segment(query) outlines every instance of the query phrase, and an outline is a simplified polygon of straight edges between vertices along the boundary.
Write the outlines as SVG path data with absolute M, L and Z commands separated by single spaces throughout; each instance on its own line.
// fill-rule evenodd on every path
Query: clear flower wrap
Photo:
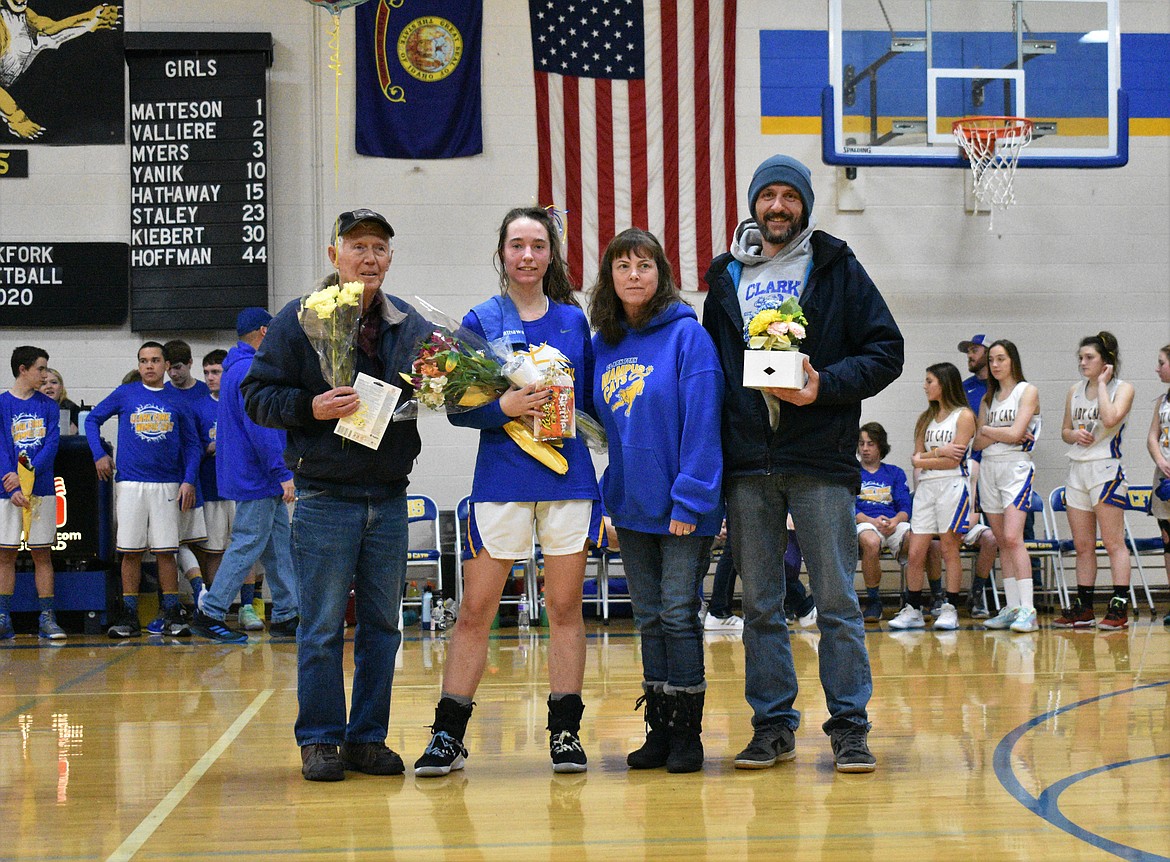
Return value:
M 347 386 L 352 384 L 355 377 L 354 344 L 361 312 L 361 303 L 364 286 L 361 282 L 349 282 L 341 286 L 331 285 L 318 290 L 303 298 L 298 311 L 298 321 L 318 356 L 323 376 L 330 387 Z

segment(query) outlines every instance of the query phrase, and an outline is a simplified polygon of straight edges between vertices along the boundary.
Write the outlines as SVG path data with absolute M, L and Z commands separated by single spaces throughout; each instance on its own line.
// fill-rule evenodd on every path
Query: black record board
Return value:
M 269 57 L 262 52 L 200 50 L 129 54 L 131 181 L 130 226 L 131 328 L 135 331 L 233 329 L 238 311 L 247 306 L 268 307 L 268 159 L 266 73 Z
M 0 242 L 0 327 L 68 327 L 124 324 L 127 316 L 128 246 L 123 243 Z

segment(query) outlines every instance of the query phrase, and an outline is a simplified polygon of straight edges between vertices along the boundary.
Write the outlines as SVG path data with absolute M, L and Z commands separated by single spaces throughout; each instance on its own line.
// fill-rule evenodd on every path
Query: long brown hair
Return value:
M 507 240 L 507 232 L 511 223 L 522 218 L 527 218 L 537 222 L 545 228 L 549 239 L 550 257 L 549 265 L 543 279 L 542 291 L 551 300 L 580 307 L 563 257 L 560 234 L 550 214 L 544 209 L 536 207 L 517 207 L 509 211 L 505 216 L 500 227 L 494 261 L 499 277 L 500 289 L 502 296 L 508 292 L 508 281 L 503 253 Z
M 1001 339 L 992 343 L 987 350 L 989 357 L 990 349 L 999 346 L 1003 348 L 1007 354 L 1012 366 L 1012 376 L 1019 382 L 1026 382 L 1018 350 L 1014 343 L 1005 339 Z M 982 402 L 990 408 L 992 401 L 1000 390 L 1000 384 L 988 370 L 987 389 Z
M 597 281 L 592 291 L 590 311 L 590 323 L 607 344 L 617 344 L 624 336 L 623 323 L 643 325 L 674 302 L 682 302 L 673 277 L 672 269 L 662 246 L 653 234 L 637 228 L 628 228 L 613 238 L 608 245 L 601 261 Z M 657 268 L 658 280 L 656 291 L 643 308 L 639 322 L 629 321 L 615 288 L 612 271 L 614 261 L 632 254 L 653 259 Z
M 930 401 L 927 409 L 918 417 L 915 427 L 915 441 L 924 436 L 927 427 L 937 414 L 945 409 L 947 414 L 958 408 L 969 406 L 962 387 L 961 376 L 956 366 L 946 361 L 929 366 L 926 371 L 937 379 L 940 385 L 940 400 Z

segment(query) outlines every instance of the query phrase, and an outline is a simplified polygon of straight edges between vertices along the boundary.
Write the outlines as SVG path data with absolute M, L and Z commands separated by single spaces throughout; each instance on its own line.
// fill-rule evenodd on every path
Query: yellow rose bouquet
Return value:
M 744 386 L 751 388 L 803 388 L 805 379 L 803 368 L 804 354 L 797 351 L 806 336 L 807 321 L 796 298 L 790 297 L 782 302 L 774 299 L 765 301 L 744 326 L 744 336 L 747 349 L 744 355 Z
M 330 387 L 351 385 L 356 377 L 353 350 L 361 309 L 364 286 L 361 282 L 349 282 L 342 285 L 331 285 L 320 289 L 303 298 L 298 313 L 298 320 L 319 358 L 322 374 Z

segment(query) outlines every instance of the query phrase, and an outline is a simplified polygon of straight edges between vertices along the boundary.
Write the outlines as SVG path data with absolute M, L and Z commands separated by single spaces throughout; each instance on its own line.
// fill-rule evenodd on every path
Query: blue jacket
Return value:
M 378 451 L 347 440 L 333 432 L 337 420 L 317 420 L 312 413 L 312 398 L 330 389 L 322 374 L 318 357 L 301 327 L 297 315 L 300 299 L 288 303 L 273 320 L 241 386 L 248 415 L 260 425 L 287 430 L 285 462 L 292 471 L 298 488 L 318 489 L 337 496 L 383 498 L 403 493 L 408 483 L 408 475 L 422 446 L 415 419 L 389 423 Z M 412 398 L 413 390 L 399 374 L 409 372 L 418 345 L 433 327 L 407 302 L 383 293 L 386 304 L 377 344 L 384 369 L 382 379 L 402 389 L 398 404 Z M 355 348 L 357 371 L 378 376 L 373 364 L 360 349 Z
M 725 377 L 722 440 L 725 476 L 756 474 L 789 474 L 815 477 L 859 490 L 859 465 L 856 455 L 862 400 L 880 392 L 900 375 L 904 360 L 904 339 L 884 300 L 847 243 L 820 230 L 812 233 L 813 267 L 800 301 L 809 324 L 802 348 L 821 377 L 818 398 L 812 405 L 798 406 L 780 402 L 778 429 L 772 430 L 763 393 L 742 386 L 745 344 L 742 333 L 743 322 L 735 285 L 728 268 L 734 257 L 728 252 L 714 259 L 705 277 L 710 289 L 704 304 L 703 324 L 714 342 Z
M 617 526 L 646 533 L 667 534 L 671 519 L 696 525 L 698 535 L 715 535 L 721 527 L 722 456 L 718 444 L 723 393 L 722 372 L 711 341 L 698 322 L 694 310 L 680 302 L 671 305 L 638 330 L 626 329 L 626 334 L 616 345 L 607 344 L 600 335 L 594 335 L 595 370 L 592 395 L 609 440 L 609 463 L 601 483 L 606 511 Z
M 260 427 L 247 416 L 240 386 L 251 366 L 256 350 L 249 344 L 240 341 L 224 358 L 216 427 L 216 455 L 214 459 L 218 492 L 225 499 L 244 501 L 279 497 L 284 492 L 280 484 L 292 478 L 292 473 L 284 463 L 283 454 L 286 443 L 286 433 L 282 430 Z

